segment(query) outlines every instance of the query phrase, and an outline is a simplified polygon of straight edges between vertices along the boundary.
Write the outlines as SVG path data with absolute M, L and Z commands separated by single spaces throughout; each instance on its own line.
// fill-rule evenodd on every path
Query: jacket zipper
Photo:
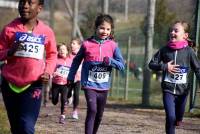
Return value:
M 177 49 L 175 52 L 175 56 L 174 61 L 175 63 L 174 64 L 176 65 L 177 60 L 176 62 L 177 58 Z M 175 84 L 173 93 L 176 94 L 176 82 Z M 174 77 L 175 79 L 175 74 Z
M 100 60 L 103 61 L 102 56 L 102 47 L 101 49 L 102 44 L 100 42 L 99 46 L 100 56 Z

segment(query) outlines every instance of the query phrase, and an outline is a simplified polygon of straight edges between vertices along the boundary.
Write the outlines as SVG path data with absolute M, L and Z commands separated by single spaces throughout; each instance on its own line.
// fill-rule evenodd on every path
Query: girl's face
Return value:
M 61 45 L 58 50 L 58 55 L 61 57 L 65 58 L 67 56 L 68 52 L 67 47 L 65 45 Z
M 78 54 L 76 53 L 79 51 L 80 47 L 80 45 L 78 41 L 76 40 L 72 40 L 71 45 L 72 53 Z
M 99 38 L 104 39 L 110 36 L 111 32 L 111 24 L 105 21 L 100 25 L 98 26 L 96 30 L 96 34 Z
M 187 39 L 188 37 L 188 33 L 186 33 L 182 24 L 181 23 L 177 23 L 175 24 L 174 24 L 170 32 L 170 41 L 174 42 L 178 41 L 182 41 Z
M 42 5 L 39 4 L 39 0 L 20 0 L 18 6 L 18 10 L 20 15 L 23 20 L 28 21 L 36 18 L 38 14 L 41 10 L 42 9 Z

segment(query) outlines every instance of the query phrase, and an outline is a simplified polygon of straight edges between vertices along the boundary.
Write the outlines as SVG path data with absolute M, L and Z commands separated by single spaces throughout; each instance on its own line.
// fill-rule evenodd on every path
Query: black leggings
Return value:
M 104 110 L 106 103 L 108 91 L 98 91 L 90 89 L 84 89 L 84 91 L 87 103 L 87 113 L 85 123 L 85 134 L 96 134 L 102 119 Z
M 67 98 L 70 98 L 72 95 L 72 91 L 74 91 L 73 96 L 73 108 L 74 110 L 78 107 L 79 103 L 79 97 L 80 85 L 80 81 L 73 83 L 69 89 L 68 95 Z
M 53 83 L 52 84 L 52 102 L 55 106 L 58 102 L 59 98 L 59 94 L 61 94 L 60 100 L 61 102 L 61 114 L 65 114 L 66 110 L 65 112 L 66 107 L 67 97 L 68 92 L 68 88 L 67 85 L 60 85 Z

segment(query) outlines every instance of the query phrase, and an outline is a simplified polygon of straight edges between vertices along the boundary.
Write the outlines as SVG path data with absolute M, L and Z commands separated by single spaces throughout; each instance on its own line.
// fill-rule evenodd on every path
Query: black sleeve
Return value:
M 200 80 L 200 62 L 195 53 L 193 49 L 189 49 L 190 51 L 190 62 L 192 70 L 194 71 L 198 80 Z
M 167 68 L 167 64 L 164 64 L 162 61 L 162 49 L 160 49 L 160 50 L 156 52 L 149 63 L 149 68 L 155 71 L 165 71 Z

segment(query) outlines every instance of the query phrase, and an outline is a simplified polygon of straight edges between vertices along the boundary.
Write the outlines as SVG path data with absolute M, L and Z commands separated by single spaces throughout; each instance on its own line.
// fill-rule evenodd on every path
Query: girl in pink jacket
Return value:
M 80 65 L 78 70 L 75 76 L 75 80 L 73 84 L 70 85 L 68 94 L 68 98 L 72 97 L 73 103 L 73 109 L 72 118 L 74 119 L 78 119 L 79 117 L 78 118 L 78 113 L 79 97 L 80 85 L 81 75 L 81 71 L 82 65 Z M 79 38 L 76 38 L 72 39 L 72 40 L 69 47 L 71 48 L 71 53 L 69 55 L 70 63 L 71 65 L 74 58 L 78 52 L 81 46 L 81 40 Z
M 57 59 L 55 72 L 53 73 L 52 86 L 52 90 L 51 88 L 52 94 L 52 102 L 55 106 L 58 102 L 59 98 L 59 94 L 60 94 L 61 108 L 61 113 L 59 119 L 59 123 L 64 124 L 65 124 L 65 119 L 67 99 L 68 90 L 67 83 L 67 78 L 71 64 L 69 59 L 67 46 L 63 43 L 62 43 L 60 44 L 59 44 L 57 48 L 58 48 L 58 55 Z
M 54 70 L 56 63 L 56 54 L 57 56 L 56 43 L 54 33 L 50 27 L 49 27 L 37 18 L 38 15 L 41 11 L 45 0 L 19 0 L 18 9 L 20 16 L 4 27 L 0 34 L 0 61 L 6 61 L 2 68 L 2 86 L 1 86 L 4 103 L 6 108 L 8 117 L 10 124 L 12 134 L 33 134 L 35 130 L 34 129 L 39 113 L 41 104 L 42 92 L 42 87 L 43 83 L 47 83 Z

